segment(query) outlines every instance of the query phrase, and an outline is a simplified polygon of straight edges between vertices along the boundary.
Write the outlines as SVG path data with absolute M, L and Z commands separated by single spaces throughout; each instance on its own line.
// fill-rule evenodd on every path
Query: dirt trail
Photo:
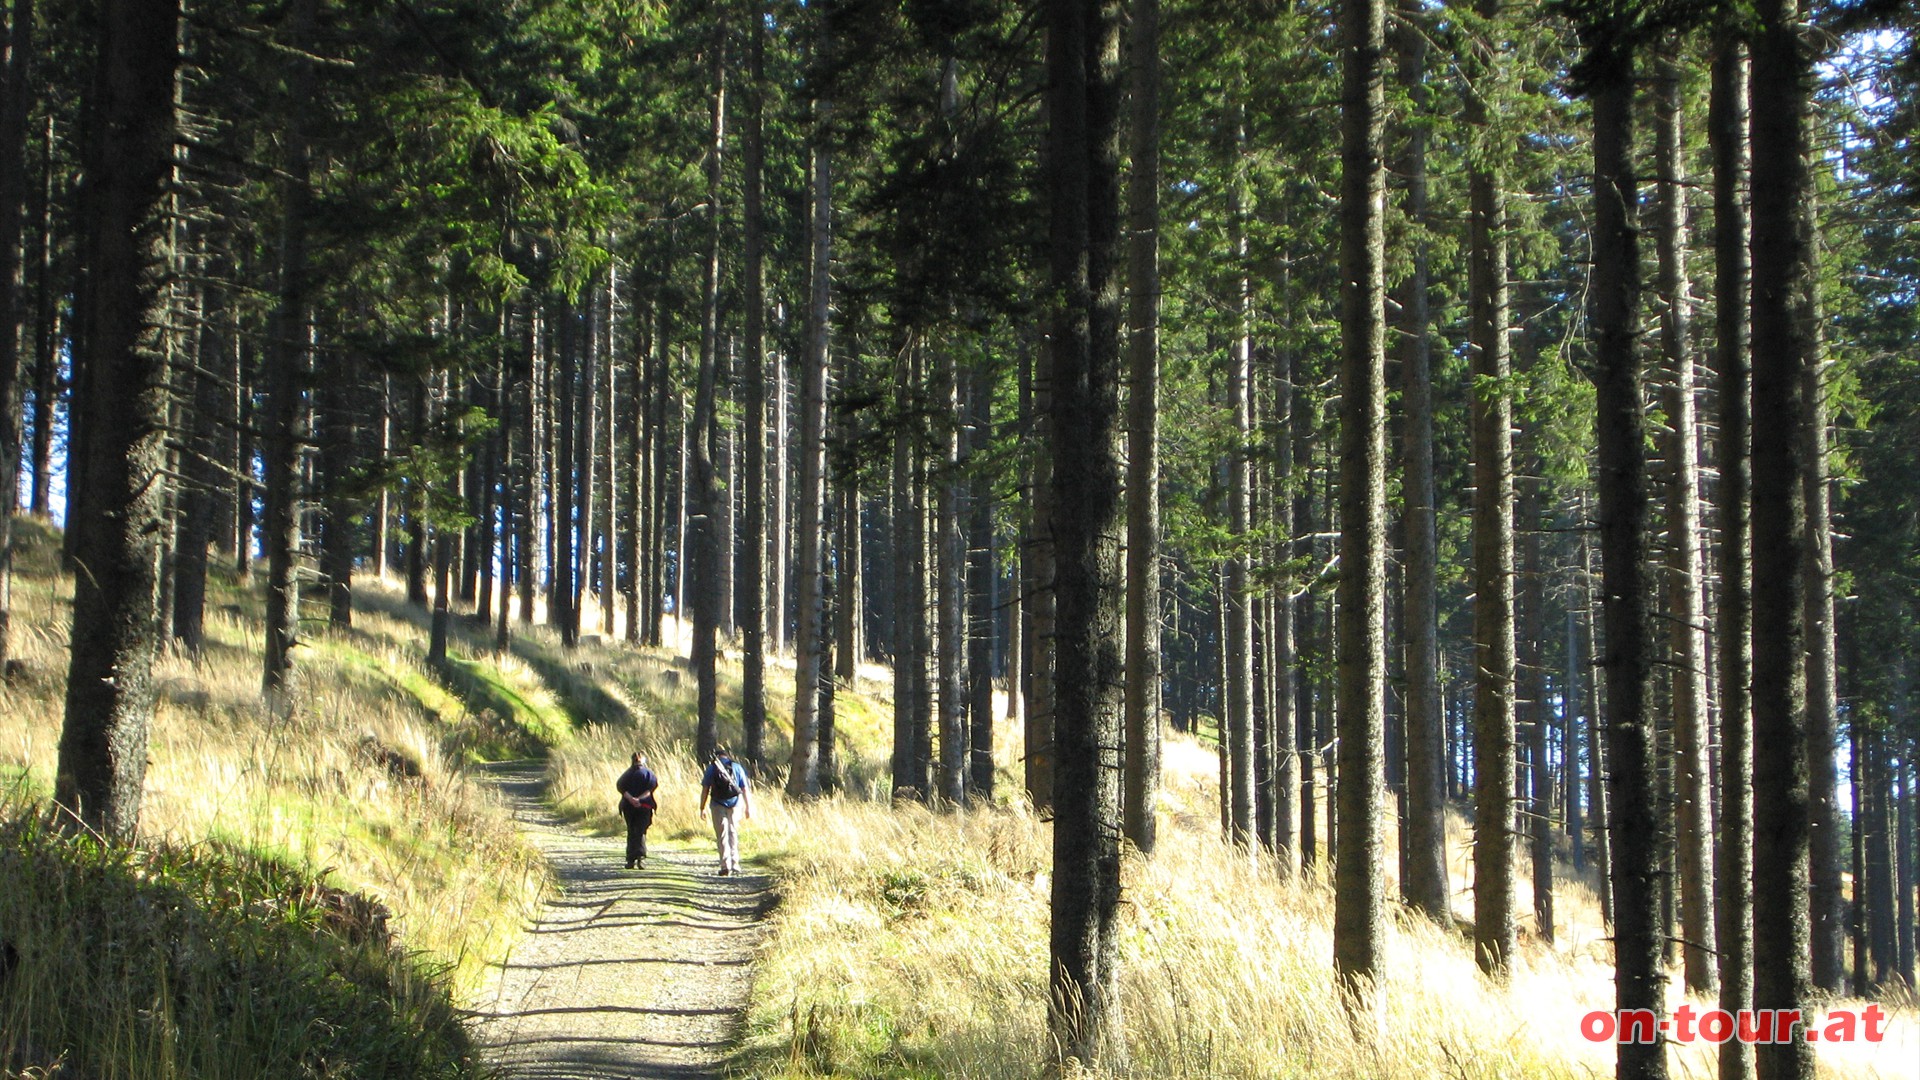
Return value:
M 624 838 L 587 836 L 565 824 L 541 802 L 542 766 L 532 762 L 500 765 L 489 770 L 521 827 L 549 859 L 560 887 L 478 1004 L 478 1031 L 492 1061 L 505 1076 L 527 1080 L 598 1080 L 602 1078 L 701 1078 L 721 1076 L 743 1020 L 751 981 L 751 963 L 773 895 L 769 878 L 751 873 L 718 878 L 710 852 L 657 851 L 640 871 L 624 871 Z

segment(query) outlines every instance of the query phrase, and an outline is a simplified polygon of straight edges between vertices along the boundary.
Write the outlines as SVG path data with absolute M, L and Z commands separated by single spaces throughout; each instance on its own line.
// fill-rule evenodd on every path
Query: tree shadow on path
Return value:
M 775 898 L 768 875 L 750 873 L 721 877 L 711 872 L 712 858 L 680 851 L 656 851 L 641 871 L 624 870 L 624 839 L 590 836 L 573 829 L 543 804 L 544 770 L 540 762 L 511 762 L 487 768 L 521 828 L 546 855 L 559 887 L 524 940 L 505 960 L 474 1014 L 489 1061 L 505 1076 L 519 1080 L 599 1080 L 603 1078 L 713 1079 L 723 1075 L 744 1021 L 754 956 Z

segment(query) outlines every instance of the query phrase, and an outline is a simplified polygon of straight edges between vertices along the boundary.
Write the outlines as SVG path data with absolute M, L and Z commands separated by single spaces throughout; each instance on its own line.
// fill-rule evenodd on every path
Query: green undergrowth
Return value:
M 446 964 L 395 946 L 386 931 L 383 908 L 273 859 L 216 844 L 114 846 L 55 829 L 47 812 L 13 798 L 0 811 L 0 977 L 0 1073 L 27 1075 L 205 1080 L 368 1076 L 475 1077 L 483 1074 L 448 992 Z

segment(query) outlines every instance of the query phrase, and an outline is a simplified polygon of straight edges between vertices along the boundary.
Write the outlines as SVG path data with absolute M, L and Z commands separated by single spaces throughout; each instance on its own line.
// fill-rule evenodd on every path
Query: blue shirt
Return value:
M 743 768 L 738 762 L 731 759 L 725 759 L 725 764 L 729 767 L 734 785 L 742 794 L 748 789 L 748 781 Z M 703 789 L 711 789 L 719 778 L 719 762 L 709 762 L 703 775 L 702 785 Z M 713 800 L 720 805 L 732 807 L 738 804 L 739 796 L 730 799 Z

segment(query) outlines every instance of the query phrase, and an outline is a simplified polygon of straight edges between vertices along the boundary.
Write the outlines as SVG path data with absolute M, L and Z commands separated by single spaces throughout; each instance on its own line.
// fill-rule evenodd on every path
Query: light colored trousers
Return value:
M 715 801 L 709 806 L 722 868 L 731 871 L 739 871 L 738 843 L 736 817 L 739 805 L 727 806 Z

